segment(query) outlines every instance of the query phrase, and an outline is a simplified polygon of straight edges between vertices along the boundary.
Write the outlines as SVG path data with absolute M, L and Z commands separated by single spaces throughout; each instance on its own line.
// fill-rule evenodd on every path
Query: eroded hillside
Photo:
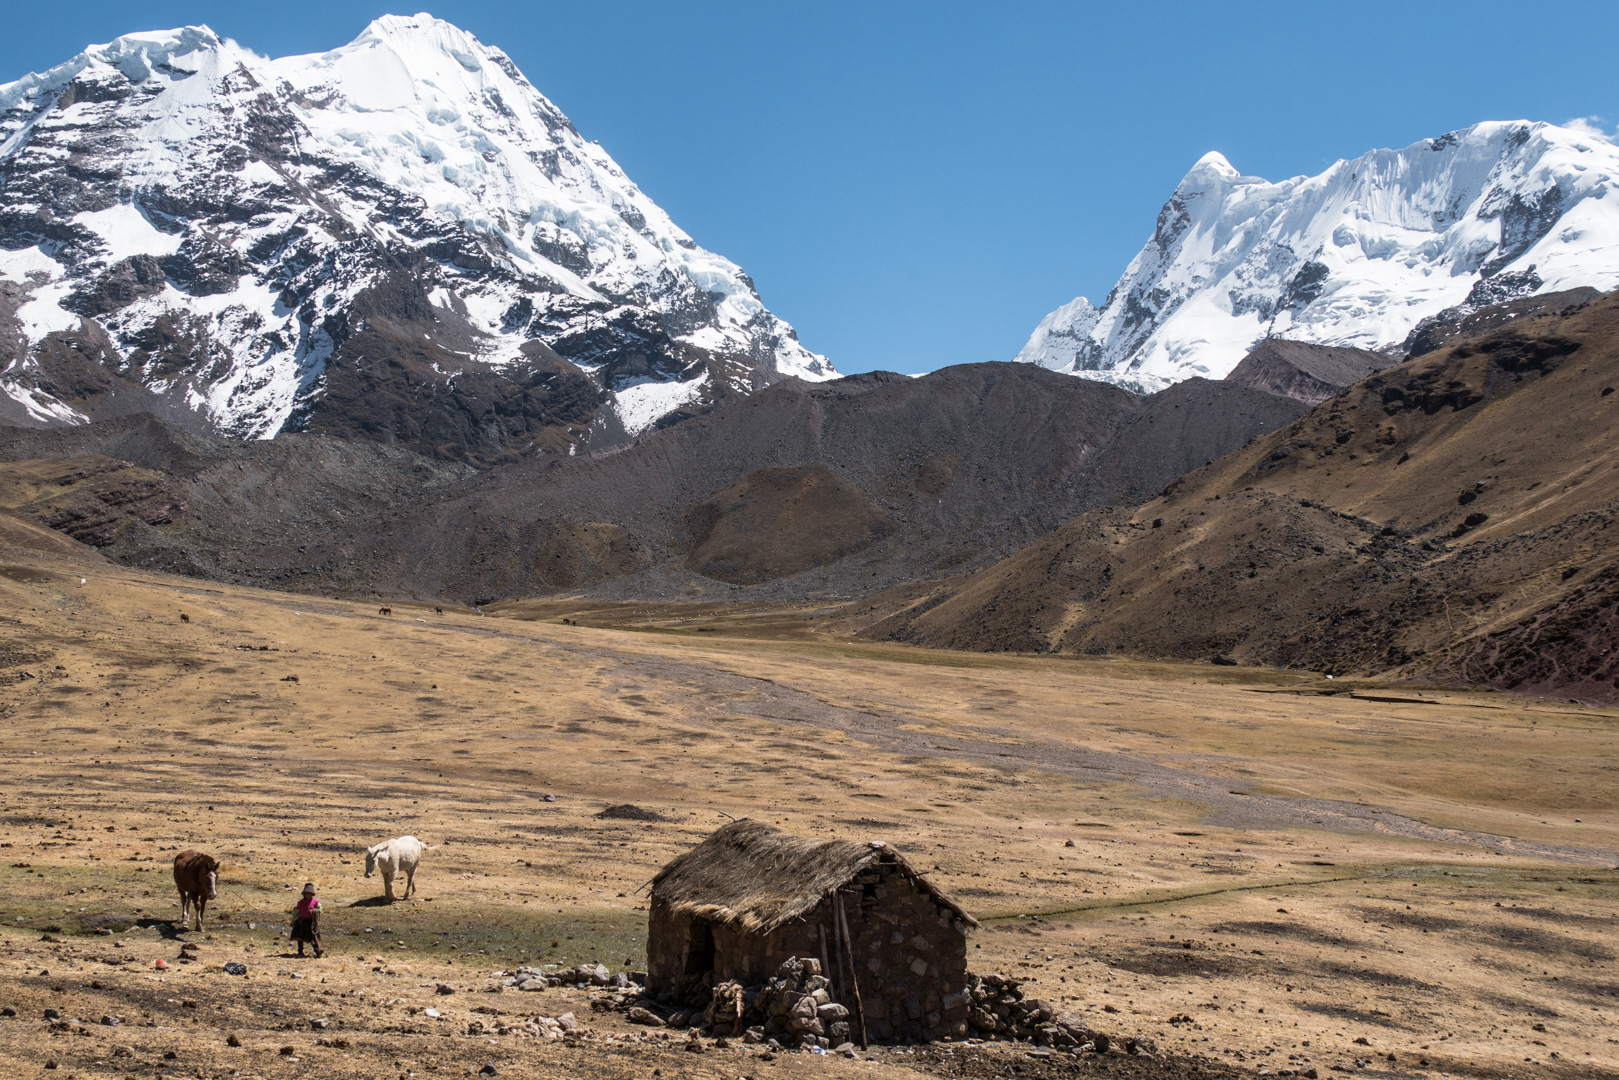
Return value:
M 1333 672 L 1382 671 L 1607 701 L 1619 696 L 1615 521 L 1619 508 L 1619 394 L 1619 298 L 1604 297 L 1560 315 L 1542 315 L 1379 372 L 1287 426 L 1171 485 L 1160 497 L 1131 510 L 1090 511 L 986 572 L 876 598 L 858 611 L 871 636 L 956 648 L 1226 658 Z

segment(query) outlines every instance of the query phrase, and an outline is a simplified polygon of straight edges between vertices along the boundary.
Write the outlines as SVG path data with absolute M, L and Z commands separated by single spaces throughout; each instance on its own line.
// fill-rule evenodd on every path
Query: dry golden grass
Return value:
M 481 994 L 495 968 L 593 959 L 633 969 L 644 959 L 644 896 L 637 891 L 663 863 L 731 815 L 754 814 L 798 833 L 891 840 L 986 923 L 972 944 L 973 967 L 1025 975 L 1039 994 L 1177 1053 L 1253 1068 L 1334 1068 L 1388 1076 L 1529 1075 L 1593 1076 L 1619 1068 L 1614 1012 L 1619 1006 L 1619 793 L 1613 712 L 1489 694 L 1386 688 L 1255 669 L 931 652 L 843 639 L 805 609 L 510 606 L 501 616 L 305 597 L 205 584 L 32 556 L 0 567 L 0 1001 L 20 1014 L 0 1021 L 0 1060 L 31 1076 L 51 1057 L 84 1078 L 177 1067 L 182 1075 L 397 1075 L 464 1071 L 493 1059 L 505 1075 L 976 1075 L 995 1066 L 883 1050 L 856 1062 L 733 1049 L 696 1056 L 640 1040 L 574 992 Z M 151 968 L 179 952 L 162 927 L 177 911 L 168 867 L 173 851 L 194 845 L 226 863 L 197 964 Z M 519 1013 L 577 1011 L 595 1035 L 576 1047 L 464 1036 L 478 1006 Z M 436 845 L 419 873 L 420 900 L 379 907 L 380 883 L 362 879 L 364 845 L 407 832 Z M 285 958 L 285 912 L 305 879 L 320 886 L 330 956 L 320 961 Z M 45 1036 L 44 1007 L 90 1021 L 89 1037 Z M 659 823 L 598 819 L 601 808 L 629 801 L 665 815 Z M 249 964 L 246 982 L 219 973 L 227 959 Z M 1093 1072 L 1159 1063 L 1086 1065 Z

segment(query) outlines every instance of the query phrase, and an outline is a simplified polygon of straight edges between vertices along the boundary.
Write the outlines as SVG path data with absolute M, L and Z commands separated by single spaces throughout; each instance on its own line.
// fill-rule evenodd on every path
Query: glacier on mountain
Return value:
M 470 370 L 534 401 L 527 430 L 506 433 L 509 442 L 552 429 L 582 435 L 597 404 L 579 380 L 590 381 L 630 435 L 658 421 L 660 408 L 756 389 L 785 376 L 819 381 L 838 373 L 767 309 L 741 268 L 697 244 L 529 82 L 504 53 L 439 19 L 380 17 L 349 45 L 316 55 L 266 59 L 202 27 L 129 35 L 0 88 L 0 348 L 0 391 L 39 423 L 87 418 L 64 394 L 60 345 L 239 437 L 264 438 L 317 421 L 340 367 L 347 401 L 360 401 L 386 361 L 406 372 L 387 385 L 404 398 L 431 381 L 442 400 Z M 511 427 L 510 416 L 487 414 L 466 423 Z M 392 421 L 367 414 L 352 423 L 376 427 Z M 461 413 L 488 405 L 460 400 Z
M 1015 359 L 1145 392 L 1194 376 L 1223 378 L 1259 340 L 1274 337 L 1400 353 L 1401 344 L 1421 319 L 1454 308 L 1466 310 L 1521 296 L 1586 286 L 1606 291 L 1619 285 L 1619 146 L 1588 130 L 1521 121 L 1483 123 L 1398 150 L 1376 150 L 1317 174 L 1275 183 L 1241 174 L 1219 153 L 1207 154 L 1187 173 L 1159 214 L 1154 233 L 1098 308 L 1082 296 L 1047 315 Z

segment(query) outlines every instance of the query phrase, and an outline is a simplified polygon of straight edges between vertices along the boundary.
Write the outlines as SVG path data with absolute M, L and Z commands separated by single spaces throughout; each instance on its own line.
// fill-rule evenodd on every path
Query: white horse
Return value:
M 393 881 L 402 871 L 407 881 L 403 899 L 408 899 L 414 890 L 414 876 L 423 853 L 432 849 L 413 836 L 404 836 L 382 842 L 366 849 L 365 878 L 371 878 L 374 872 L 380 871 L 383 880 L 386 900 L 394 902 Z

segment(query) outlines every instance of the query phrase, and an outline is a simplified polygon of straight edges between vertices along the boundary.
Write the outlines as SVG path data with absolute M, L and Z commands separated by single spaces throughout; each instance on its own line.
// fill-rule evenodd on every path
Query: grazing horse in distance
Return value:
M 391 615 L 391 607 L 387 606 L 379 607 L 379 615 Z
M 189 849 L 176 855 L 173 867 L 173 876 L 181 898 L 181 911 L 180 924 L 184 927 L 189 909 L 195 911 L 196 929 L 200 931 L 207 902 L 216 899 L 217 878 L 220 865 L 213 857 Z
M 386 900 L 394 902 L 393 880 L 402 872 L 406 877 L 406 886 L 403 898 L 408 899 L 414 889 L 414 876 L 423 853 L 431 849 L 413 836 L 403 836 L 376 844 L 366 850 L 365 878 L 371 878 L 374 872 L 380 872 L 383 880 Z

